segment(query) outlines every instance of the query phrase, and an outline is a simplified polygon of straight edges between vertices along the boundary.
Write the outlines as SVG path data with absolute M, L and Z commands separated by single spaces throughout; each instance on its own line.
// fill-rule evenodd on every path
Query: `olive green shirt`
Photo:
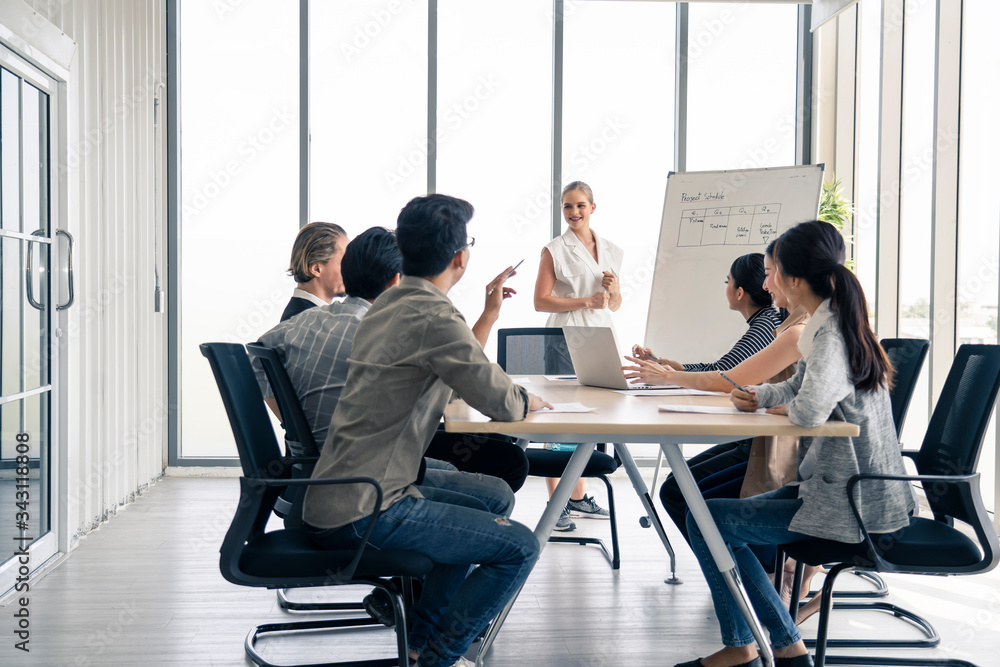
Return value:
M 383 510 L 405 497 L 422 497 L 414 485 L 422 459 L 454 390 L 469 404 L 493 419 L 518 422 L 526 417 L 528 405 L 527 391 L 512 382 L 499 366 L 489 361 L 461 313 L 441 290 L 423 278 L 408 276 L 379 296 L 358 326 L 348 364 L 346 382 L 312 478 L 328 478 L 362 476 L 374 478 L 383 487 Z M 376 496 L 371 485 L 312 485 L 306 493 L 303 514 L 305 521 L 318 528 L 339 528 L 371 514 Z

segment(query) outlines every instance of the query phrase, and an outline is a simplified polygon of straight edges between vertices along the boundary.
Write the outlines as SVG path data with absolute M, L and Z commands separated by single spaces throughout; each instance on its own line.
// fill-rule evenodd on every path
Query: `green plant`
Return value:
M 853 235 L 849 234 L 851 219 L 855 212 L 852 202 L 845 198 L 841 191 L 841 179 L 835 179 L 831 176 L 831 180 L 824 180 L 819 210 L 818 219 L 834 225 L 844 237 L 845 244 L 849 249 L 853 242 Z M 849 259 L 844 264 L 854 272 L 855 268 L 853 259 Z

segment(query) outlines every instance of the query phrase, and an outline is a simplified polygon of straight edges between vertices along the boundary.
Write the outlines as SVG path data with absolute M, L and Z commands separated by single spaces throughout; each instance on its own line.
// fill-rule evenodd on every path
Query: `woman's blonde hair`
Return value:
M 307 283 L 314 278 L 309 268 L 314 264 L 327 262 L 335 253 L 338 240 L 347 237 L 346 231 L 337 224 L 325 222 L 312 222 L 301 228 L 298 233 L 293 244 L 290 262 L 287 272 L 298 284 Z
M 573 181 L 564 187 L 562 191 L 562 199 L 570 192 L 575 190 L 579 190 L 583 191 L 587 198 L 590 204 L 594 204 L 594 199 L 592 190 L 589 185 L 582 181 Z

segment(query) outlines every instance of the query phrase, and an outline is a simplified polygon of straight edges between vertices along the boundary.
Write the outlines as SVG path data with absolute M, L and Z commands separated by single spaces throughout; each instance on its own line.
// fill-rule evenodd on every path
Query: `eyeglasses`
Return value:
M 467 243 L 455 250 L 456 254 L 467 248 L 472 248 L 475 244 L 475 238 L 470 236 L 471 237 L 467 237 Z

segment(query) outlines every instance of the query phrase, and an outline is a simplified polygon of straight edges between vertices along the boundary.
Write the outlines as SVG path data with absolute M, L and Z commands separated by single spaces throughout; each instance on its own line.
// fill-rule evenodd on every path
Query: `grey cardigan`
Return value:
M 760 406 L 767 407 L 786 404 L 788 417 L 795 424 L 808 427 L 818 426 L 831 418 L 859 425 L 861 433 L 856 437 L 801 437 L 798 455 L 800 483 L 799 496 L 804 502 L 788 526 L 791 530 L 816 537 L 851 543 L 860 542 L 863 538 L 848 502 L 845 485 L 851 476 L 862 473 L 905 474 L 895 429 L 887 390 L 859 391 L 853 386 L 846 347 L 837 318 L 833 315 L 816 329 L 809 355 L 797 363 L 795 376 L 782 383 L 754 387 Z M 892 532 L 908 525 L 908 516 L 915 506 L 912 491 L 905 481 L 864 480 L 854 487 L 854 497 L 866 528 L 873 533 Z M 809 479 L 801 480 L 803 461 L 811 450 L 813 467 Z

